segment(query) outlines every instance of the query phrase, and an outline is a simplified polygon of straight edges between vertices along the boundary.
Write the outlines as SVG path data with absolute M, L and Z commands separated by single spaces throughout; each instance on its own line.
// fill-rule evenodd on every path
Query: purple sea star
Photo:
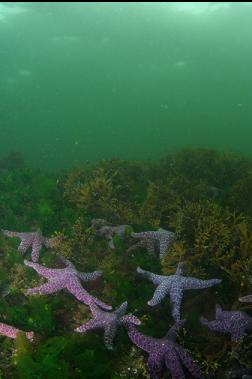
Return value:
M 43 236 L 39 228 L 37 231 L 33 232 L 26 232 L 22 233 L 13 231 L 6 230 L 2 230 L 2 231 L 6 236 L 11 237 L 16 237 L 21 239 L 21 242 L 18 248 L 18 251 L 22 254 L 24 254 L 31 246 L 32 250 L 31 256 L 33 262 L 37 262 L 39 258 L 39 254 L 43 244 L 46 248 L 51 248 L 53 245 L 53 243 L 56 239 L 56 237 L 51 238 L 47 238 Z
M 37 263 L 31 262 L 26 260 L 24 261 L 25 265 L 31 267 L 48 280 L 45 284 L 34 288 L 28 289 L 27 294 L 50 294 L 55 293 L 63 289 L 67 289 L 71 293 L 79 300 L 84 303 L 88 305 L 92 304 L 94 302 L 103 308 L 108 310 L 112 308 L 111 306 L 104 303 L 95 297 L 91 295 L 83 288 L 81 284 L 81 280 L 85 282 L 97 279 L 102 275 L 101 271 L 96 271 L 89 273 L 84 273 L 77 271 L 74 265 L 68 260 L 60 256 L 61 260 L 65 263 L 66 267 L 62 269 L 51 269 L 43 266 Z
M 234 342 L 239 342 L 245 334 L 246 330 L 252 330 L 252 318 L 246 313 L 242 311 L 223 311 L 220 305 L 216 305 L 216 320 L 210 321 L 201 316 L 201 323 L 207 326 L 211 330 L 223 333 L 227 333 L 231 334 L 231 340 Z
M 113 239 L 113 236 L 117 235 L 125 239 L 126 231 L 129 227 L 129 225 L 123 225 L 113 226 L 109 224 L 106 220 L 102 219 L 93 219 L 91 222 L 92 226 L 96 229 L 96 232 L 98 236 L 106 238 L 108 241 L 108 246 L 112 249 L 116 248 L 115 247 Z
M 104 340 L 105 346 L 109 349 L 113 349 L 113 342 L 117 329 L 119 325 L 126 325 L 131 324 L 136 325 L 140 325 L 141 323 L 139 319 L 133 315 L 129 314 L 125 315 L 127 308 L 128 303 L 124 302 L 115 311 L 111 312 L 107 312 L 102 310 L 93 303 L 90 307 L 93 317 L 93 318 L 75 330 L 81 333 L 84 333 L 90 330 L 99 329 L 104 329 Z
M 3 335 L 11 338 L 14 339 L 16 338 L 18 333 L 22 331 L 12 326 L 8 325 L 4 323 L 0 323 L 0 335 Z M 31 341 L 33 341 L 34 336 L 34 332 L 30 331 L 31 332 L 25 332 L 27 338 Z
M 199 289 L 207 288 L 212 286 L 221 282 L 221 280 L 217 279 L 203 280 L 191 277 L 186 277 L 182 275 L 182 269 L 180 265 L 179 265 L 174 275 L 164 276 L 166 275 L 157 275 L 148 271 L 142 270 L 139 266 L 136 271 L 153 282 L 157 287 L 155 291 L 152 299 L 148 301 L 148 305 L 154 306 L 160 303 L 169 292 L 172 305 L 172 314 L 175 320 L 180 320 L 180 311 L 183 294 L 184 290 Z
M 160 259 L 163 259 L 167 250 L 171 245 L 174 239 L 175 233 L 160 228 L 156 231 L 149 231 L 137 233 L 131 233 L 132 238 L 138 238 L 141 240 L 139 245 L 146 247 L 146 248 L 149 253 L 153 253 L 158 252 L 159 254 Z
M 191 374 L 196 378 L 203 379 L 203 374 L 186 350 L 176 343 L 176 339 L 177 333 L 181 326 L 184 324 L 185 320 L 180 320 L 173 325 L 173 326 L 163 338 L 159 339 L 144 335 L 135 329 L 130 323 L 127 327 L 129 337 L 134 344 L 148 353 L 149 353 L 148 364 L 149 373 L 152 379 L 160 379 L 162 376 L 165 365 L 170 370 L 173 379 L 186 379 L 183 370 L 183 364 Z

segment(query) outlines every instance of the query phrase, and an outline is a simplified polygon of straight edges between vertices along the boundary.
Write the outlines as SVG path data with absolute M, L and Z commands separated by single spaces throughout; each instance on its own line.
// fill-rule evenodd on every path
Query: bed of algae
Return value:
M 215 287 L 199 291 L 188 291 L 183 298 L 182 317 L 187 320 L 178 337 L 178 342 L 187 349 L 207 378 L 242 378 L 239 370 L 252 368 L 252 334 L 248 333 L 238 344 L 231 343 L 229 335 L 212 332 L 199 322 L 201 315 L 212 320 L 215 316 L 215 305 L 220 304 L 224 310 L 243 310 L 252 315 L 251 305 L 239 302 L 237 298 L 252 293 L 250 278 L 252 273 L 252 160 L 232 153 L 203 149 L 185 149 L 168 155 L 156 162 L 125 161 L 114 159 L 86 165 L 60 174 L 49 174 L 26 167 L 21 155 L 14 153 L 0 160 L 0 228 L 23 231 L 33 231 L 40 228 L 45 236 L 58 236 L 54 249 L 41 251 L 40 263 L 57 268 L 57 251 L 74 263 L 80 271 L 102 270 L 103 276 L 97 282 L 87 284 L 88 291 L 115 307 L 128 300 L 128 310 L 143 322 L 138 329 L 145 334 L 161 338 L 173 324 L 169 297 L 156 307 L 148 307 L 147 302 L 152 296 L 154 288 L 152 284 L 138 275 L 135 269 L 139 266 L 152 272 L 168 275 L 174 273 L 179 262 L 183 261 L 187 275 L 203 279 L 220 278 L 223 282 Z M 80 335 L 73 331 L 91 318 L 89 308 L 63 291 L 53 295 L 41 296 L 26 296 L 26 290 L 45 282 L 36 273 L 23 264 L 23 258 L 17 250 L 17 241 L 0 235 L 0 322 L 5 322 L 26 331 L 32 329 L 37 336 L 32 344 L 21 333 L 15 341 L 1 335 L 0 360 L 0 378 L 44 379 L 87 378 L 149 378 L 146 354 L 131 343 L 123 327 L 117 331 L 113 350 L 107 350 L 104 345 L 102 332 L 95 331 Z M 161 228 L 175 232 L 175 241 L 163 260 L 141 248 L 134 248 L 135 241 L 131 236 L 131 231 L 155 230 Z M 130 226 L 126 240 L 115 236 L 114 241 L 115 248 L 111 249 L 105 239 L 97 237 L 91 223 L 94 218 L 104 218 L 114 225 L 126 224 Z M 163 378 L 170 378 L 169 370 L 165 370 Z

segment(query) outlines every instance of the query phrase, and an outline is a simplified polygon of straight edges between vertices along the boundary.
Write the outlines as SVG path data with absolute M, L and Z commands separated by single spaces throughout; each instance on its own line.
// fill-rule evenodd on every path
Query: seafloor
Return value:
M 182 318 L 187 320 L 176 341 L 188 351 L 207 378 L 243 378 L 240 369 L 250 369 L 252 365 L 252 332 L 248 332 L 239 342 L 231 342 L 230 335 L 213 331 L 200 323 L 201 315 L 212 321 L 215 317 L 215 305 L 220 304 L 224 310 L 242 310 L 252 317 L 252 305 L 238 301 L 239 297 L 251 294 L 252 252 L 252 161 L 248 158 L 231 153 L 202 149 L 186 149 L 168 155 L 156 162 L 125 161 L 115 159 L 87 165 L 59 174 L 49 174 L 27 167 L 20 154 L 14 153 L 0 160 L 0 225 L 2 229 L 23 232 L 36 231 L 39 227 L 45 236 L 58 236 L 54 249 L 42 249 L 38 263 L 51 267 L 60 267 L 57 251 L 76 265 L 79 271 L 101 270 L 104 274 L 98 280 L 85 284 L 85 288 L 104 302 L 115 307 L 128 300 L 128 310 L 140 319 L 142 323 L 138 328 L 143 334 L 161 338 L 173 324 L 169 296 L 154 308 L 146 304 L 153 294 L 154 285 L 136 272 L 137 267 L 159 274 L 173 275 L 179 262 L 183 262 L 185 275 L 203 279 L 220 278 L 223 283 L 208 289 L 187 291 L 184 295 L 182 306 Z M 41 285 L 46 281 L 31 268 L 24 266 L 24 258 L 17 249 L 20 241 L 0 235 L 0 322 L 12 325 L 24 331 L 34 331 L 35 337 L 31 344 L 21 332 L 16 340 L 0 336 L 0 378 L 12 379 L 119 378 L 149 378 L 147 363 L 148 354 L 132 344 L 124 327 L 118 328 L 112 351 L 105 348 L 102 332 L 92 330 L 83 335 L 73 331 L 91 318 L 89 307 L 77 300 L 68 291 L 60 291 L 56 294 L 31 296 L 26 295 L 27 289 Z M 154 230 L 159 228 L 175 232 L 175 240 L 162 261 L 157 254 L 148 253 L 144 247 L 134 245 L 136 241 L 131 236 L 131 232 Z M 114 241 L 115 249 L 111 248 L 107 240 L 96 235 L 90 221 L 97 218 L 104 219 L 114 225 L 126 224 L 131 226 L 125 239 L 115 236 Z M 163 378 L 171 378 L 169 370 L 165 369 Z M 31 260 L 30 249 L 25 255 L 25 259 Z M 191 377 L 185 368 L 186 378 Z

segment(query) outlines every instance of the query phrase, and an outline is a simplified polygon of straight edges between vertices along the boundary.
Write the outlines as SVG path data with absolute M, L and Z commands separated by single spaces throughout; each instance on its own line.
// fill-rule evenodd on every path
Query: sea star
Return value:
M 3 335 L 11 338 L 14 339 L 16 338 L 18 333 L 22 331 L 12 326 L 8 325 L 4 323 L 0 323 L 0 335 Z M 25 332 L 27 339 L 30 339 L 28 340 L 33 341 L 34 336 L 34 332 L 30 331 L 31 332 Z
M 105 309 L 111 309 L 112 307 L 104 303 L 95 297 L 91 295 L 83 288 L 81 284 L 81 280 L 86 281 L 94 280 L 102 275 L 101 271 L 96 271 L 89 273 L 84 273 L 77 271 L 74 265 L 70 261 L 66 259 L 61 256 L 59 256 L 66 266 L 65 268 L 61 269 L 51 269 L 43 266 L 37 263 L 31 262 L 26 260 L 24 261 L 25 265 L 31 267 L 48 280 L 45 284 L 34 288 L 28 289 L 27 294 L 50 294 L 55 293 L 63 289 L 67 289 L 71 293 L 79 300 L 84 303 L 90 305 L 93 301 L 100 306 Z
M 47 238 L 43 236 L 39 228 L 37 231 L 33 232 L 26 232 L 22 233 L 13 231 L 6 230 L 2 230 L 2 231 L 6 236 L 11 237 L 16 237 L 21 239 L 21 242 L 18 248 L 18 251 L 22 254 L 24 254 L 31 246 L 32 250 L 31 256 L 33 262 L 37 262 L 39 258 L 39 254 L 43 244 L 46 248 L 51 248 L 53 245 L 53 243 L 56 239 L 56 237 L 51 238 Z
M 112 249 L 116 248 L 115 247 L 113 239 L 113 236 L 117 235 L 123 238 L 125 238 L 127 228 L 129 228 L 129 225 L 123 225 L 113 226 L 109 224 L 106 220 L 102 219 L 93 219 L 91 222 L 92 225 L 96 230 L 97 235 L 101 237 L 105 237 L 108 241 L 108 246 Z
M 127 325 L 128 333 L 129 337 L 134 344 L 148 353 L 149 353 L 148 364 L 149 373 L 152 379 L 160 379 L 162 376 L 165 365 L 170 370 L 173 379 L 186 379 L 183 370 L 183 364 L 191 374 L 196 378 L 203 378 L 203 374 L 186 350 L 176 343 L 176 339 L 177 333 L 181 326 L 184 324 L 185 320 L 180 320 L 173 325 L 165 336 L 160 339 L 144 335 L 138 331 L 136 329 L 132 324 Z
M 148 249 L 146 250 L 150 253 L 154 253 L 158 251 L 160 259 L 163 259 L 167 250 L 171 245 L 174 239 L 175 235 L 175 233 L 160 228 L 156 231 L 149 231 L 137 233 L 131 233 L 131 236 L 143 240 L 139 243 Z
M 251 303 L 252 301 L 252 295 L 249 295 L 241 297 L 239 299 L 240 302 L 246 302 Z
M 169 292 L 172 305 L 172 314 L 175 320 L 180 320 L 180 311 L 183 294 L 184 290 L 197 289 L 201 289 L 210 287 L 221 282 L 221 280 L 217 279 L 203 280 L 191 277 L 186 277 L 182 275 L 182 270 L 181 265 L 179 265 L 174 275 L 167 276 L 163 275 L 157 275 L 148 271 L 142 270 L 139 266 L 136 271 L 153 282 L 157 287 L 155 291 L 152 299 L 148 301 L 148 305 L 154 306 L 160 303 Z
M 242 338 L 247 330 L 252 330 L 252 318 L 246 313 L 242 311 L 223 311 L 220 305 L 216 305 L 216 320 L 210 321 L 201 316 L 201 320 L 200 318 L 202 324 L 208 326 L 210 330 L 211 330 L 223 333 L 227 333 L 231 334 L 231 340 L 234 342 L 239 342 Z
M 127 308 L 128 303 L 124 302 L 115 311 L 111 312 L 107 312 L 102 310 L 94 304 L 90 304 L 90 308 L 94 319 L 90 320 L 75 330 L 81 333 L 85 333 L 87 331 L 97 329 L 104 329 L 104 342 L 106 347 L 111 350 L 113 347 L 113 342 L 117 329 L 119 325 L 127 325 L 129 324 L 140 325 L 141 323 L 139 319 L 133 315 L 129 314 L 125 315 Z

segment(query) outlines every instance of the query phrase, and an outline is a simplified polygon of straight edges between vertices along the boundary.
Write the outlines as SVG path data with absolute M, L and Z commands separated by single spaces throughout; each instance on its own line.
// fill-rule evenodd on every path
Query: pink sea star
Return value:
M 48 268 L 37 263 L 25 260 L 24 262 L 27 266 L 31 267 L 48 280 L 45 284 L 34 288 L 28 289 L 27 293 L 32 295 L 37 294 L 50 294 L 55 293 L 63 289 L 67 289 L 71 293 L 79 300 L 84 303 L 88 305 L 92 304 L 93 302 L 97 304 L 101 307 L 105 309 L 111 309 L 112 307 L 104 303 L 95 297 L 89 294 L 81 285 L 81 281 L 85 281 L 85 282 L 99 278 L 103 273 L 100 271 L 96 271 L 89 273 L 84 273 L 77 271 L 74 265 L 68 260 L 60 256 L 61 260 L 65 263 L 66 267 L 62 269 L 54 269 Z
M 129 325 L 127 324 L 140 325 L 141 321 L 133 315 L 129 314 L 125 315 L 127 308 L 128 303 L 124 302 L 115 311 L 111 312 L 107 312 L 102 310 L 94 304 L 94 303 L 90 305 L 91 313 L 92 311 L 93 318 L 75 330 L 81 333 L 84 333 L 90 330 L 99 329 L 104 329 L 104 342 L 106 347 L 111 350 L 113 347 L 113 340 L 115 336 L 117 329 L 119 325 Z
M 39 258 L 39 254 L 43 244 L 46 248 L 51 248 L 53 245 L 53 243 L 56 239 L 56 237 L 51 238 L 47 238 L 43 236 L 39 228 L 37 231 L 33 232 L 26 232 L 22 233 L 13 231 L 6 230 L 2 230 L 2 231 L 6 236 L 11 237 L 16 237 L 21 239 L 21 242 L 18 248 L 18 251 L 22 254 L 24 254 L 31 246 L 32 250 L 31 256 L 33 262 L 37 262 Z
M 8 325 L 4 323 L 0 323 L 0 334 L 11 338 L 14 339 L 16 338 L 18 333 L 22 331 L 12 326 Z M 27 338 L 31 341 L 33 341 L 34 336 L 34 332 L 30 331 L 31 332 L 25 332 Z

